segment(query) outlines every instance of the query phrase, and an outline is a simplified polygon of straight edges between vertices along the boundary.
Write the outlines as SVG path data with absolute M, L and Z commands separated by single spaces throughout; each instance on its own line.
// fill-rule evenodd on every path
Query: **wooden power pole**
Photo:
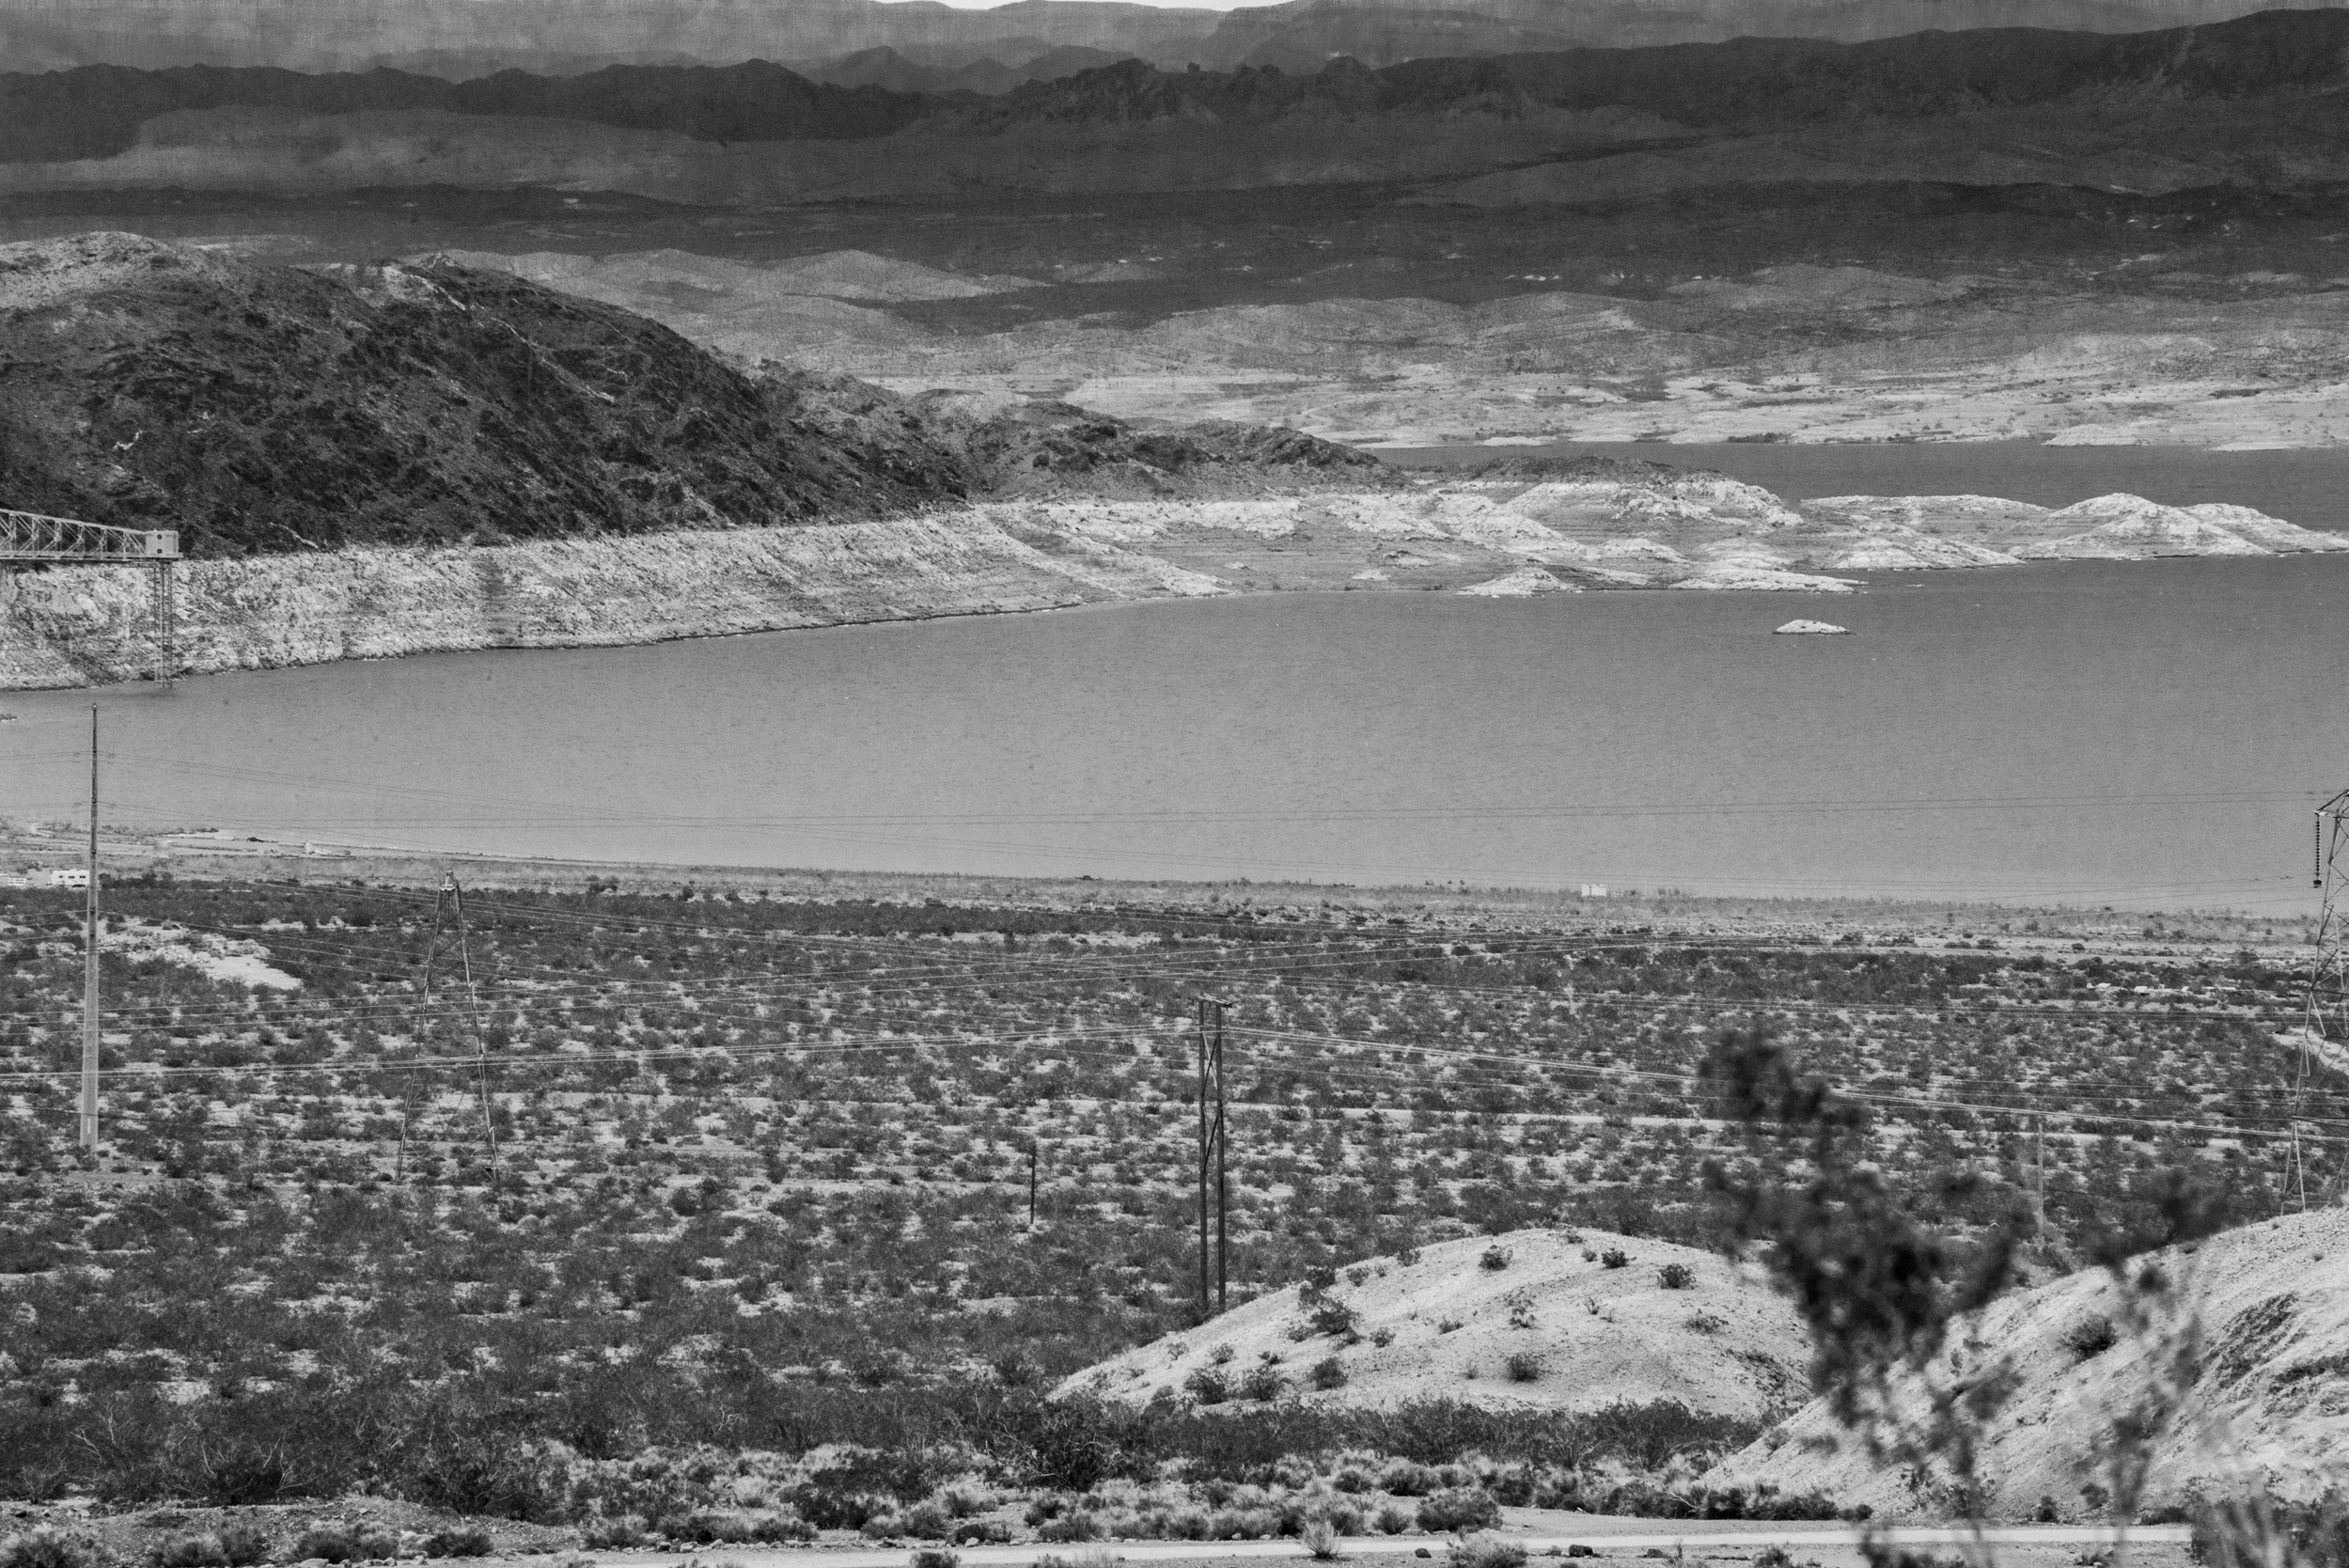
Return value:
M 78 1142 L 83 1150 L 94 1151 L 99 1141 L 99 1086 L 102 1046 L 99 1010 L 100 879 L 98 852 L 99 788 L 99 710 L 92 706 L 87 872 L 86 894 L 86 966 L 83 1020 L 83 1055 Z
M 1215 1100 L 1214 1111 L 1214 1137 L 1215 1155 L 1216 1215 L 1216 1309 L 1219 1314 L 1227 1309 L 1228 1271 L 1228 1209 L 1226 1096 L 1224 1067 L 1223 1003 L 1215 1002 L 1215 1025 L 1211 1055 Z

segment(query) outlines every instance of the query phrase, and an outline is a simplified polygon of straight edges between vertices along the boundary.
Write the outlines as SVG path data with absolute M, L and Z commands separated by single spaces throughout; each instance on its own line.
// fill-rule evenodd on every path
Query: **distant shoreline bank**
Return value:
M 1684 590 L 1848 595 L 1869 576 L 1923 569 L 1989 569 L 2045 558 L 2138 559 L 2349 551 L 2349 543 L 2263 519 L 2247 525 L 2110 496 L 2064 514 L 1980 496 L 1846 497 L 1799 517 L 1753 486 L 1685 478 L 1655 484 L 1587 479 L 1519 485 L 1438 484 L 1392 494 L 1313 492 L 1235 500 L 996 501 L 880 521 L 454 547 L 379 547 L 189 562 L 179 571 L 178 676 L 440 652 L 638 646 L 683 639 L 1174 599 L 1293 593 L 1433 591 L 1499 599 L 1555 592 Z M 73 689 L 152 677 L 159 658 L 146 572 L 92 565 L 21 574 L 0 631 L 0 691 Z M 2040 533 L 2089 524 L 2081 532 L 1998 549 L 1977 541 L 2017 519 Z

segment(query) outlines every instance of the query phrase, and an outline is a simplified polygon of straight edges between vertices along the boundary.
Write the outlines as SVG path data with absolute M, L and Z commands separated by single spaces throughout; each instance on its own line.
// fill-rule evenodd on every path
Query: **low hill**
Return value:
M 2198 1368 L 2179 1409 L 2152 1447 L 2142 1508 L 2164 1507 L 2247 1484 L 2310 1498 L 2340 1483 L 2341 1456 L 2349 1451 L 2349 1403 L 2342 1397 L 2344 1369 L 2349 1369 L 2349 1210 L 2330 1207 L 2254 1224 L 2131 1262 L 2132 1272 L 2156 1266 L 2173 1283 L 2181 1310 L 2158 1320 L 2164 1331 L 2199 1334 Z M 2003 1359 L 2017 1384 L 1988 1433 L 1981 1462 L 1993 1516 L 2031 1517 L 2048 1497 L 2065 1520 L 2094 1515 L 2083 1503 L 2083 1488 L 2112 1485 L 2106 1460 L 2117 1422 L 2131 1417 L 2180 1341 L 2127 1333 L 2118 1286 L 2109 1272 L 2094 1268 L 1998 1301 L 1964 1339 Z M 1710 1473 L 1716 1484 L 1776 1483 L 1824 1490 L 1845 1506 L 1866 1502 L 1885 1517 L 1932 1513 L 1942 1499 L 1934 1488 L 1871 1465 L 1819 1402 Z
M 1537 1230 L 1430 1245 L 1412 1259 L 1384 1259 L 1352 1267 L 1316 1301 L 1295 1285 L 1253 1300 L 1193 1330 L 1159 1340 L 1068 1378 L 1057 1390 L 1140 1404 L 1165 1393 L 1203 1403 L 1292 1394 L 1319 1404 L 1387 1407 L 1435 1400 L 1578 1412 L 1672 1401 L 1703 1414 L 1767 1419 L 1803 1398 L 1809 1346 L 1793 1309 L 1760 1276 L 1697 1248 L 1603 1232 Z
M 852 521 L 988 493 L 1216 494 L 1382 475 L 1375 459 L 1297 432 L 1212 421 L 1196 427 L 1137 426 L 1073 407 L 900 397 L 847 376 L 808 373 L 771 363 L 750 370 L 627 308 L 441 255 L 364 266 L 281 269 L 116 232 L 0 247 L 0 504 L 116 525 L 178 528 L 190 554 L 217 557 L 372 544 L 488 542 Z M 857 253 L 834 253 L 780 274 L 780 287 L 912 290 L 979 287 Z M 721 262 L 695 271 L 655 255 L 616 274 L 645 289 L 666 281 L 701 292 L 770 274 Z
M 960 456 L 922 432 L 890 396 L 842 378 L 746 375 L 651 321 L 499 273 L 422 262 L 305 271 L 248 265 L 130 235 L 101 233 L 0 248 L 0 480 L 11 506 L 108 524 L 179 527 L 191 552 L 213 556 L 364 542 L 446 542 L 747 525 L 870 515 L 963 494 L 969 478 Z

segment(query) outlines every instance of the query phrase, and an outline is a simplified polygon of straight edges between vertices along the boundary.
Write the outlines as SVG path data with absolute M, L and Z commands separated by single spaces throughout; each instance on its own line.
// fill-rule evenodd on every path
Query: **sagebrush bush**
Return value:
M 230 1568 L 247 1568 L 269 1560 L 272 1555 L 270 1539 L 266 1531 L 254 1525 L 243 1523 L 230 1523 L 223 1526 L 215 1532 Z
M 1627 1252 L 1619 1248 L 1609 1248 L 1601 1253 L 1600 1260 L 1603 1267 L 1611 1270 L 1625 1268 L 1631 1261 Z
M 621 1515 L 617 1517 L 592 1519 L 582 1528 L 581 1538 L 583 1545 L 595 1550 L 627 1550 L 642 1546 L 650 1541 L 650 1535 L 643 1521 L 633 1515 Z
M 291 1551 L 296 1560 L 318 1559 L 334 1564 L 390 1558 L 398 1555 L 398 1536 L 378 1528 L 352 1520 L 316 1523 L 306 1528 L 296 1540 Z
M 742 1544 L 754 1540 L 754 1521 L 741 1513 L 717 1510 L 698 1510 L 656 1521 L 655 1528 L 657 1534 L 696 1544 Z M 442 1555 L 481 1555 L 450 1553 Z
M 1537 1382 L 1543 1374 L 1543 1363 L 1540 1356 L 1520 1351 L 1508 1356 L 1504 1365 L 1511 1381 L 1525 1383 Z
M 961 1568 L 961 1555 L 950 1548 L 936 1546 L 925 1546 L 914 1550 L 909 1560 L 909 1568 Z
M 1249 1369 L 1240 1382 L 1239 1390 L 1245 1397 L 1261 1402 L 1270 1402 L 1277 1399 L 1288 1387 L 1288 1380 L 1276 1364 L 1269 1361 L 1261 1361 Z
M 1658 1281 L 1662 1288 L 1669 1290 L 1684 1290 L 1693 1288 L 1696 1283 L 1696 1274 L 1689 1265 L 1676 1261 L 1663 1265 L 1658 1270 Z
M 479 1558 L 491 1556 L 494 1551 L 494 1542 L 489 1530 L 478 1525 L 454 1525 L 431 1532 L 423 1543 L 425 1556 L 429 1558 Z
M 1382 1478 L 1381 1486 L 1384 1491 L 1399 1497 L 1415 1497 L 1424 1496 L 1436 1488 L 1437 1481 L 1433 1471 L 1424 1465 L 1403 1460 L 1388 1467 Z
M 2084 1361 L 2102 1355 L 2118 1341 L 2118 1332 L 2109 1317 L 2099 1314 L 2085 1318 L 2073 1325 L 2065 1334 L 2065 1343 L 2076 1359 Z
M 52 1525 L 42 1525 L 0 1541 L 0 1568 L 101 1568 L 102 1555 L 94 1543 L 68 1533 Z
M 898 1533 L 914 1539 L 931 1541 L 947 1540 L 952 1531 L 953 1520 L 947 1511 L 939 1501 L 926 1500 L 902 1511 L 898 1516 Z
M 231 1568 L 227 1553 L 219 1536 L 211 1531 L 164 1538 L 150 1547 L 149 1560 L 153 1568 Z
M 1454 1487 L 1430 1494 L 1419 1501 L 1417 1517 L 1419 1528 L 1439 1533 L 1490 1529 L 1499 1522 L 1499 1503 L 1480 1487 Z
M 1097 1517 L 1090 1513 L 1073 1512 L 1046 1522 L 1039 1529 L 1039 1540 L 1046 1544 L 1076 1544 L 1099 1540 L 1101 1533 Z
M 1308 1377 L 1311 1387 L 1319 1390 L 1329 1391 L 1344 1387 L 1348 1381 L 1347 1372 L 1336 1356 L 1329 1356 L 1311 1367 Z
M 1381 1506 L 1374 1521 L 1380 1532 L 1390 1535 L 1399 1534 L 1412 1528 L 1416 1518 L 1413 1511 L 1392 1502 Z
M 1352 1307 L 1332 1297 L 1322 1301 L 1311 1312 L 1309 1322 L 1315 1333 L 1325 1336 L 1341 1337 L 1353 1331 L 1357 1315 Z
M 1490 1536 L 1464 1536 L 1451 1544 L 1447 1554 L 1450 1568 L 1523 1568 L 1527 1560 L 1527 1552 L 1522 1544 Z

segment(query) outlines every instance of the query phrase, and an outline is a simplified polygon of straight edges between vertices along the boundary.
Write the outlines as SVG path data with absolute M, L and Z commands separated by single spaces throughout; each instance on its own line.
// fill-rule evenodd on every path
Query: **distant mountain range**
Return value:
M 1128 55 L 1170 69 L 1263 66 L 1308 71 L 1340 55 L 1375 68 L 1422 58 L 1785 37 L 1856 41 L 1924 31 L 2020 26 L 2101 32 L 2150 30 L 2219 21 L 2275 7 L 2258 0 L 1462 0 L 1450 5 L 1395 0 L 1294 0 L 1224 12 L 1095 0 L 1022 0 L 987 9 L 962 9 L 925 0 L 0 0 L 0 60 L 23 72 L 107 64 L 154 70 L 193 65 L 329 72 L 394 69 L 461 81 L 510 69 L 572 75 L 613 65 L 732 65 L 754 59 L 801 63 L 827 83 L 913 90 L 989 92 Z
M 822 83 L 762 60 L 733 66 L 616 66 L 575 76 L 507 71 L 462 82 L 395 71 L 309 75 L 271 69 L 85 67 L 64 72 L 0 74 L 0 165 L 111 159 L 141 147 L 199 146 L 202 125 L 247 135 L 253 112 L 352 120 L 370 115 L 421 113 L 481 120 L 559 122 L 681 135 L 702 143 L 860 142 L 910 133 L 926 143 L 995 138 L 1025 129 L 1157 124 L 1203 132 L 1283 122 L 1353 125 L 1374 136 L 1383 121 L 1528 123 L 1543 114 L 1632 113 L 1643 126 L 1605 131 L 1607 139 L 1762 132 L 1865 118 L 1891 121 L 2035 105 L 2224 101 L 2243 104 L 2339 92 L 2349 81 L 2349 9 L 2272 12 L 2200 27 L 2120 36 L 2027 29 L 1933 32 L 1861 43 L 1759 39 L 1710 44 L 1422 59 L 1375 70 L 1343 57 L 1310 74 L 1245 67 L 1231 71 L 1165 71 L 1133 58 L 983 97 Z M 842 63 L 841 75 L 885 77 L 920 69 L 884 50 Z

